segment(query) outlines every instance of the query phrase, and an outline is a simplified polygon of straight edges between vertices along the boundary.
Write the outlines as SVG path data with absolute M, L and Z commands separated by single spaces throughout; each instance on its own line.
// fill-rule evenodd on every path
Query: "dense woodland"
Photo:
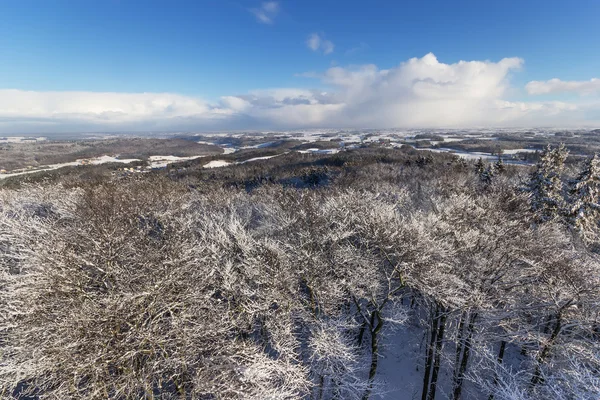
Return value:
M 0 397 L 28 399 L 367 399 L 385 395 L 387 387 L 379 378 L 378 370 L 389 349 L 389 334 L 407 329 L 406 342 L 418 343 L 420 354 L 414 366 L 420 377 L 418 398 L 511 400 L 540 399 L 596 399 L 600 397 L 600 262 L 598 255 L 600 162 L 597 157 L 566 166 L 567 148 L 548 147 L 535 167 L 466 161 L 454 156 L 398 149 L 359 149 L 330 156 L 289 154 L 257 163 L 205 170 L 191 162 L 162 172 L 124 176 L 89 171 L 25 179 L 0 188 Z

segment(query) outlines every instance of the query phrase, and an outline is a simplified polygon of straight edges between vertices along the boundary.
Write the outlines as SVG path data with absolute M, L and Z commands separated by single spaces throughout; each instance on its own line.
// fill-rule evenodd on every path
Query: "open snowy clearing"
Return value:
M 327 149 L 309 148 L 311 149 L 302 150 L 298 150 L 299 153 L 308 154 L 306 153 L 323 154 L 336 154 L 340 152 L 340 149 Z
M 149 159 L 150 164 L 150 168 L 154 169 L 159 168 L 163 168 L 167 166 L 167 165 L 171 163 L 184 161 L 197 159 L 202 157 L 206 157 L 206 155 L 201 155 L 185 157 L 180 157 L 169 155 L 167 156 L 150 156 Z
M 89 159 L 79 159 L 75 161 L 71 162 L 56 164 L 49 165 L 39 168 L 35 168 L 23 170 L 19 170 L 12 172 L 8 173 L 0 174 L 0 179 L 29 174 L 39 172 L 56 170 L 64 167 L 71 166 L 78 166 L 88 164 L 94 165 L 98 165 L 108 163 L 121 163 L 128 164 L 132 162 L 142 161 L 138 159 L 118 159 L 115 157 L 105 155 L 100 157 Z
M 503 150 L 503 154 L 511 155 L 519 153 L 534 153 L 539 150 L 533 149 L 528 149 L 522 148 L 520 149 L 515 149 L 507 150 Z
M 227 161 L 223 160 L 213 160 L 203 166 L 203 168 L 214 168 L 227 166 L 232 164 L 231 163 Z
M 203 166 L 203 168 L 211 168 L 224 167 L 224 166 L 244 164 L 249 162 L 253 162 L 257 161 L 266 160 L 283 155 L 288 153 L 284 153 L 280 154 L 277 154 L 277 155 L 257 157 L 238 162 L 234 162 L 234 163 L 223 160 L 215 160 L 211 161 Z

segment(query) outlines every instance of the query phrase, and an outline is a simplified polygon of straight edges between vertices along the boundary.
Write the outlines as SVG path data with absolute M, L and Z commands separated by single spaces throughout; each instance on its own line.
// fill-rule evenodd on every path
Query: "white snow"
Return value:
M 57 164 L 53 164 L 39 167 L 37 168 L 21 169 L 6 173 L 0 174 L 0 179 L 40 172 L 54 170 L 69 166 L 78 166 L 87 164 L 98 165 L 108 163 L 129 163 L 142 160 L 136 159 L 117 159 L 117 158 L 105 155 L 100 157 L 88 159 L 79 159 L 75 161 Z
M 43 137 L 18 137 L 12 136 L 14 137 L 0 137 L 0 143 L 34 143 L 47 140 L 47 138 Z
M 416 150 L 425 151 L 429 151 L 439 153 L 451 153 L 456 155 L 462 158 L 467 159 L 476 160 L 480 158 L 485 159 L 497 159 L 497 157 L 489 153 L 481 152 L 465 152 L 447 148 L 416 148 Z
M 376 377 L 376 381 L 384 387 L 384 393 L 375 397 L 376 399 L 395 400 L 412 400 L 420 397 L 423 383 L 423 353 L 418 341 L 423 333 L 420 328 L 411 324 L 399 327 L 395 332 L 390 332 L 383 336 L 381 356 Z
M 105 155 L 100 157 L 89 159 L 89 164 L 96 165 L 98 165 L 106 163 L 129 163 L 137 161 L 142 161 L 138 159 L 118 159 L 114 157 L 108 156 Z M 77 160 L 80 164 L 84 161 L 82 160 Z
M 261 157 L 257 157 L 242 161 L 237 164 L 242 164 L 255 161 L 264 160 L 270 159 L 278 156 L 282 154 L 277 154 L 279 155 L 265 156 Z
M 326 154 L 334 154 L 338 153 L 341 149 L 324 149 L 312 148 L 308 148 L 310 149 L 302 150 L 298 150 L 299 153 L 308 154 L 306 153 Z
M 231 164 L 230 162 L 223 160 L 213 160 L 203 166 L 203 168 L 214 168 L 227 166 Z
M 532 149 L 528 149 L 522 148 L 520 149 L 515 149 L 507 150 L 503 150 L 503 154 L 511 155 L 519 153 L 534 153 L 538 150 Z
M 168 164 L 176 162 L 191 160 L 208 156 L 206 155 L 202 155 L 183 157 L 179 157 L 170 155 L 164 156 L 156 155 L 158 156 L 150 156 L 149 158 L 150 164 L 150 168 L 156 169 L 157 168 L 165 168 Z
M 281 153 L 283 154 L 278 154 L 269 156 L 265 156 L 252 158 L 242 161 L 238 162 L 230 162 L 223 160 L 215 160 L 211 161 L 202 167 L 207 168 L 211 168 L 222 167 L 230 165 L 234 165 L 245 164 L 245 163 L 269 159 L 283 155 L 288 153 Z
M 445 143 L 454 142 L 462 141 L 466 139 L 464 138 L 452 137 L 448 137 L 444 136 L 443 138 Z

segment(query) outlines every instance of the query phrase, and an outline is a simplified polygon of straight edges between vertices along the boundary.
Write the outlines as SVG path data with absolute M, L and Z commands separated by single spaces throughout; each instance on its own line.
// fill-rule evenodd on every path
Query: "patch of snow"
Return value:
M 257 157 L 245 160 L 238 163 L 238 164 L 242 164 L 255 161 L 264 160 L 270 159 L 278 156 L 282 154 L 277 154 L 279 155 L 265 156 L 261 157 Z
M 118 159 L 114 157 L 108 156 L 105 155 L 100 157 L 89 159 L 89 164 L 96 165 L 98 165 L 108 163 L 129 163 L 138 161 L 142 161 L 138 159 Z M 82 163 L 85 161 L 83 160 L 77 160 L 77 162 Z
M 452 142 L 456 142 L 465 140 L 464 138 L 452 137 L 445 137 L 444 135 L 443 140 L 446 143 Z
M 20 169 L 9 173 L 4 173 L 0 174 L 0 179 L 3 179 L 11 177 L 41 172 L 54 170 L 69 166 L 79 166 L 88 164 L 97 165 L 108 163 L 125 163 L 125 164 L 142 160 L 136 159 L 117 159 L 117 158 L 105 155 L 100 157 L 88 159 L 79 159 L 75 161 L 57 164 L 48 165 L 37 168 Z
M 214 168 L 227 166 L 231 164 L 230 162 L 223 160 L 213 160 L 203 166 L 203 168 Z
M 503 150 L 503 154 L 511 155 L 519 153 L 534 153 L 538 150 L 534 149 L 527 149 L 521 148 L 523 149 L 515 149 L 507 150 Z
M 317 154 L 335 154 L 339 153 L 340 149 L 324 149 L 312 148 L 308 148 L 310 149 L 302 150 L 298 150 L 299 153 L 308 154 L 306 153 Z
M 161 168 L 165 168 L 168 164 L 176 162 L 191 160 L 208 156 L 206 155 L 201 155 L 185 157 L 180 157 L 169 155 L 165 156 L 150 156 L 149 158 L 150 164 L 150 168 L 154 169 Z

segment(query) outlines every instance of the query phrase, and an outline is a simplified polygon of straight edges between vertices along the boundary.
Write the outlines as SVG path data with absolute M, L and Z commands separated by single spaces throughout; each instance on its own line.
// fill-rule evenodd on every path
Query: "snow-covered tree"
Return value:
M 480 179 L 483 184 L 487 186 L 491 184 L 493 180 L 497 173 L 495 165 L 490 163 L 484 169 L 480 174 Z
M 564 201 L 563 184 L 561 179 L 561 175 L 564 168 L 564 163 L 568 155 L 568 151 L 562 143 L 557 148 L 551 148 L 549 144 L 541 155 L 534 172 L 531 173 L 529 181 L 525 189 L 529 193 L 531 208 L 535 214 L 537 222 L 545 222 L 560 217 L 564 207 Z
M 485 168 L 485 163 L 484 163 L 482 158 L 480 157 L 479 157 L 475 164 L 475 172 L 479 175 L 484 172 Z
M 506 167 L 504 162 L 500 154 L 499 153 L 498 158 L 494 165 L 495 166 L 495 170 L 498 174 L 502 174 L 503 173 L 506 171 Z
M 583 170 L 579 174 L 570 184 L 568 214 L 570 224 L 576 229 L 585 237 L 596 234 L 600 220 L 600 159 L 596 153 L 585 162 Z

